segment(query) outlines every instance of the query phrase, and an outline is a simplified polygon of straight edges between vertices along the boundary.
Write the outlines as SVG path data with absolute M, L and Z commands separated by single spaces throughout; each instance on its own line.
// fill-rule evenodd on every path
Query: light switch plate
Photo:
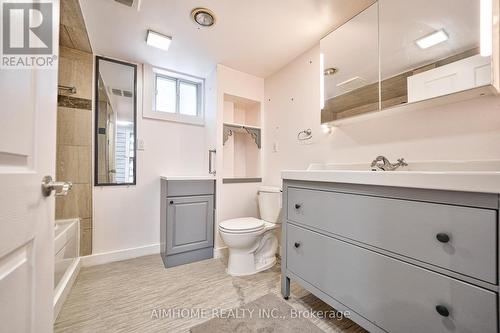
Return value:
M 143 139 L 138 139 L 137 144 L 137 150 L 145 150 L 145 146 L 144 141 Z

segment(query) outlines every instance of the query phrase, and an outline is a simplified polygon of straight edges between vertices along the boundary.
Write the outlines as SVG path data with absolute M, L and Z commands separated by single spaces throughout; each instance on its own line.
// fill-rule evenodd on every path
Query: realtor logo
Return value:
M 54 11 L 52 0 L 38 1 L 0 0 L 1 7 L 2 29 L 1 68 L 30 68 L 35 67 L 39 68 L 48 67 L 52 67 L 55 62 L 56 58 L 54 54 L 54 23 L 53 19 Z

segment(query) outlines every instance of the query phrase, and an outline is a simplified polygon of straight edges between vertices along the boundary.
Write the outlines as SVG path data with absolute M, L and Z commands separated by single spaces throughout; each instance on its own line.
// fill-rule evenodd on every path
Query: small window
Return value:
M 201 83 L 189 81 L 182 78 L 167 76 L 162 74 L 156 73 L 155 78 L 156 93 L 155 96 L 155 111 L 160 112 L 196 117 L 201 115 Z
M 179 113 L 187 115 L 196 116 L 198 113 L 198 84 L 187 82 L 180 82 L 179 87 Z
M 176 113 L 176 80 L 164 77 L 157 76 L 156 81 L 156 111 L 163 112 Z

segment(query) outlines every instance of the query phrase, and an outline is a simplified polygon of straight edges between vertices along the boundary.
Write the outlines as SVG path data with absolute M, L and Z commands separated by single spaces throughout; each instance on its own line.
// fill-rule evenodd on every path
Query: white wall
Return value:
M 280 171 L 284 169 L 304 169 L 312 162 L 335 162 L 340 163 L 369 162 L 378 155 L 382 154 L 393 160 L 402 156 L 409 161 L 426 160 L 500 159 L 500 150 L 498 146 L 500 139 L 500 97 L 486 97 L 424 110 L 411 111 L 394 115 L 358 122 L 333 129 L 333 134 L 322 134 L 320 124 L 319 69 L 319 44 L 265 80 L 266 105 L 264 134 L 264 182 L 280 185 Z M 307 145 L 299 144 L 296 138 L 297 132 L 307 128 L 313 129 L 313 142 Z M 273 152 L 273 142 L 278 142 L 278 152 Z
M 232 69 L 218 64 L 217 69 L 217 128 L 216 132 L 217 150 L 217 162 L 218 170 L 217 181 L 216 230 L 216 234 L 214 248 L 219 249 L 225 246 L 220 238 L 218 234 L 218 223 L 223 220 L 241 217 L 258 217 L 257 194 L 260 183 L 222 184 L 224 162 L 222 153 L 224 150 L 222 134 L 223 127 L 224 101 L 224 94 L 228 94 L 260 102 L 262 106 L 264 105 L 264 79 Z M 260 113 L 265 114 L 263 106 Z
M 144 140 L 145 149 L 137 153 L 137 186 L 93 187 L 94 205 L 93 246 L 93 254 L 158 244 L 160 239 L 160 175 L 198 175 L 207 173 L 207 155 L 205 131 L 205 127 L 189 125 L 159 120 L 155 120 L 142 117 L 142 106 L 141 95 L 139 92 L 137 116 L 138 138 Z M 142 91 L 142 70 L 138 68 L 138 92 Z

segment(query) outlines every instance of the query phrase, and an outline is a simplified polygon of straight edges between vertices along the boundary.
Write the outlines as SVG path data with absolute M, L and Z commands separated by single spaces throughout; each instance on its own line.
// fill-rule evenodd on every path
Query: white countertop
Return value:
M 391 171 L 371 171 L 369 165 L 361 164 L 344 165 L 324 164 L 313 164 L 306 170 L 284 170 L 281 175 L 283 179 L 290 180 L 345 183 L 401 187 L 431 189 L 457 191 L 491 193 L 500 193 L 500 161 L 471 161 L 469 162 L 442 162 L 408 162 L 409 167 Z
M 214 180 L 216 179 L 215 176 L 211 175 L 203 175 L 199 176 L 161 176 L 161 179 L 164 180 Z

